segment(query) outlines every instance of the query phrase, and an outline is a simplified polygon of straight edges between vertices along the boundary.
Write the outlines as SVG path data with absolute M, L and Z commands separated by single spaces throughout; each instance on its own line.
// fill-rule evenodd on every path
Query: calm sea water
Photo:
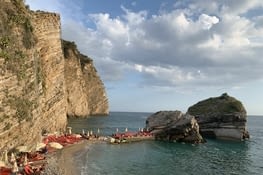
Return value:
M 248 128 L 251 136 L 250 140 L 243 142 L 237 142 L 213 140 L 209 140 L 204 144 L 196 145 L 177 143 L 171 143 L 154 141 L 140 142 L 129 144 L 114 145 L 106 144 L 93 144 L 88 151 L 84 150 L 75 156 L 75 158 L 81 171 L 81 175 L 170 175 L 211 175 L 215 174 L 226 175 L 263 175 L 263 116 L 248 116 Z M 103 135 L 109 135 L 116 131 L 116 127 L 120 131 L 124 131 L 126 127 L 130 130 L 136 131 L 140 128 L 144 127 L 146 119 L 151 113 L 131 113 L 113 112 L 107 117 L 93 117 L 85 119 L 70 119 L 69 124 L 75 132 L 82 132 L 82 129 L 91 130 L 96 133 L 99 127 Z

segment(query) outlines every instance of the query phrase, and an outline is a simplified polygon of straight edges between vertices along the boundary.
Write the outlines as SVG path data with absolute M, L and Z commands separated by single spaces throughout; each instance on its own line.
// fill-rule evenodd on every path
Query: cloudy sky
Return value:
M 31 9 L 38 10 L 38 9 L 61 13 L 62 37 L 67 40 L 75 41 L 80 51 L 92 58 L 101 77 L 105 84 L 110 104 L 110 111 L 137 111 L 154 112 L 160 110 L 180 110 L 185 112 L 189 107 L 198 101 L 213 96 L 218 96 L 225 92 L 242 101 L 249 114 L 263 114 L 263 0 L 257 0 L 122 0 L 114 0 L 110 1 L 102 0 L 25 0 Z

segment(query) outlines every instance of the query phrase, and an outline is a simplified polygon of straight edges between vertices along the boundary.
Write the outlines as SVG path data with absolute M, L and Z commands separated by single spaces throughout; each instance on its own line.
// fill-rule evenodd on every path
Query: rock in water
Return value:
M 195 117 L 198 122 L 202 136 L 206 137 L 210 137 L 224 139 L 228 139 L 241 140 L 247 138 L 249 138 L 249 134 L 246 127 L 247 117 L 246 111 L 242 103 L 233 97 L 227 96 L 229 95 L 225 93 L 218 97 L 210 98 L 199 102 L 188 109 L 188 113 L 195 116 Z
M 176 141 L 181 142 L 196 143 L 200 143 L 204 142 L 204 140 L 200 134 L 199 131 L 199 126 L 194 116 L 192 116 L 188 114 L 183 114 L 182 112 L 178 111 L 160 111 L 148 117 L 146 121 L 146 128 L 153 133 L 156 139 L 159 140 Z

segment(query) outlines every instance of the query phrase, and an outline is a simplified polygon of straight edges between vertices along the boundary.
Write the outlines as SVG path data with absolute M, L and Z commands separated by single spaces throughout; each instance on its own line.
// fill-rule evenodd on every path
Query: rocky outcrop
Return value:
M 66 82 L 67 104 L 67 116 L 85 117 L 89 115 L 108 115 L 109 111 L 108 110 L 108 102 L 103 83 L 99 77 L 91 59 L 86 56 L 81 54 L 77 49 L 76 45 L 72 42 L 67 41 L 63 41 L 64 54 L 65 58 L 65 78 Z
M 0 0 L 0 94 L 0 150 L 3 148 L 11 148 L 23 144 L 32 144 L 41 139 L 41 133 L 45 131 L 51 132 L 64 130 L 67 123 L 67 106 L 68 106 L 66 89 L 68 81 L 65 80 L 65 74 L 68 67 L 65 68 L 66 62 L 63 51 L 61 39 L 61 33 L 60 16 L 54 13 L 40 12 L 42 11 L 34 12 L 29 10 L 24 4 L 22 0 Z M 100 111 L 99 107 L 93 107 L 105 102 L 105 94 L 101 93 L 103 101 L 97 101 L 94 105 L 88 100 L 88 109 L 94 108 L 92 114 Z M 95 88 L 90 93 L 94 92 L 99 85 L 93 82 L 83 90 L 89 90 Z M 86 69 L 90 64 L 84 64 L 84 67 L 80 67 L 86 70 L 84 77 L 89 73 L 90 69 Z M 84 79 L 86 85 L 90 79 Z M 107 104 L 102 107 L 100 108 L 107 108 Z M 91 75 L 93 75 L 94 70 L 91 70 Z
M 160 111 L 148 117 L 146 121 L 146 128 L 153 133 L 156 139 L 159 140 L 176 141 L 181 142 L 196 143 L 200 143 L 204 142 L 204 140 L 200 134 L 199 131 L 199 126 L 194 116 L 192 116 L 188 114 L 183 114 L 182 112 L 178 111 Z
M 201 133 L 203 136 L 210 137 L 225 139 L 230 139 L 241 140 L 249 137 L 249 135 L 246 126 L 247 118 L 246 111 L 244 107 L 241 102 L 234 98 L 229 96 L 225 93 L 218 97 L 210 98 L 199 102 L 188 109 L 188 114 L 194 115 L 199 124 Z

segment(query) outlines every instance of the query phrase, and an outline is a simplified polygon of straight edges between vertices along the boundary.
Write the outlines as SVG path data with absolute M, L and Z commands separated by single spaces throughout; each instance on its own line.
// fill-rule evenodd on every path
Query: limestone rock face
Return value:
M 24 144 L 30 145 L 41 140 L 41 133 L 45 131 L 51 132 L 64 130 L 67 123 L 67 117 L 68 97 L 66 92 L 67 84 L 65 77 L 67 61 L 64 56 L 61 39 L 61 33 L 60 16 L 57 14 L 38 11 L 34 12 L 26 8 L 22 0 L 0 0 L 0 96 L 0 150 L 11 148 Z M 94 113 L 108 110 L 107 105 L 99 105 L 106 103 L 104 96 L 100 102 L 95 100 L 100 98 L 96 96 L 79 102 L 75 99 L 72 101 L 79 104 L 71 108 L 75 115 L 82 115 L 85 107 L 90 109 L 85 112 Z M 90 79 L 81 80 L 79 74 L 88 74 L 90 70 L 92 76 L 94 76 L 91 64 L 80 64 L 81 71 L 77 73 L 75 79 L 86 85 Z M 68 98 L 73 98 L 74 94 L 81 99 L 82 98 L 78 91 L 85 91 L 101 93 L 101 90 L 95 91 L 99 85 L 93 87 L 94 81 L 87 86 L 73 90 L 72 95 Z M 93 100 L 97 102 L 94 105 L 90 102 Z M 88 92 L 86 96 L 92 96 Z
M 200 129 L 202 135 L 208 137 L 212 137 L 224 139 L 228 139 L 241 140 L 250 137 L 246 127 L 247 118 L 246 111 L 244 107 L 241 102 L 234 98 L 229 96 L 225 93 L 218 97 L 210 98 L 199 102 L 188 109 L 188 113 L 195 116 L 195 117 L 198 122 Z
M 65 60 L 65 78 L 66 82 L 67 102 L 67 116 L 85 117 L 89 115 L 108 115 L 109 111 L 108 110 L 108 102 L 105 90 L 103 83 L 98 75 L 96 70 L 91 59 L 86 56 L 79 53 L 76 46 L 73 42 L 63 41 L 64 52 Z
M 27 9 L 22 1 L 17 1 L 13 0 L 7 1 L 0 0 L 0 85 L 0 149 L 5 148 L 11 148 L 23 144 L 29 145 L 41 140 L 41 133 L 45 130 L 50 132 L 57 131 L 63 131 L 67 124 L 66 113 L 65 82 L 64 79 L 64 58 L 61 46 L 60 25 L 60 17 L 58 14 L 39 12 L 32 12 Z
M 188 114 L 183 114 L 182 112 L 178 111 L 160 111 L 148 117 L 146 121 L 146 128 L 154 134 L 156 139 L 159 140 L 176 141 L 181 142 L 196 143 L 200 143 L 204 142 L 204 140 L 200 134 L 199 131 L 199 126 L 194 116 L 192 116 Z

